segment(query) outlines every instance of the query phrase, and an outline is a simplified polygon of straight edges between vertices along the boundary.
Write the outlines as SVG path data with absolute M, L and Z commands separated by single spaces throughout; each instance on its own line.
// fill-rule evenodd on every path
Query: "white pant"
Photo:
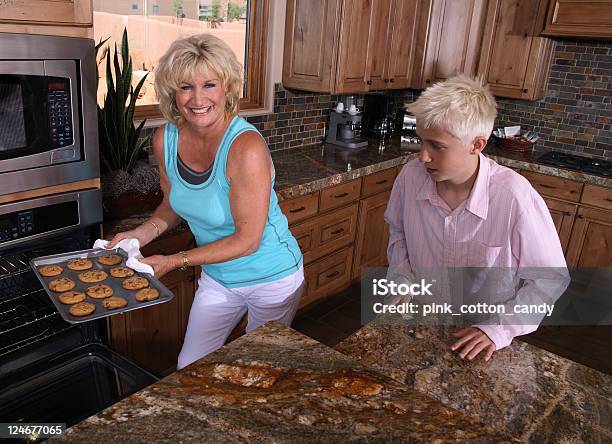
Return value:
M 274 319 L 289 327 L 295 315 L 304 287 L 304 278 L 303 267 L 293 274 L 273 282 L 230 289 L 223 286 L 202 271 L 191 309 L 184 343 L 178 358 L 177 369 L 182 368 L 223 346 L 228 336 L 248 310 L 248 323 L 245 331 L 249 332 Z

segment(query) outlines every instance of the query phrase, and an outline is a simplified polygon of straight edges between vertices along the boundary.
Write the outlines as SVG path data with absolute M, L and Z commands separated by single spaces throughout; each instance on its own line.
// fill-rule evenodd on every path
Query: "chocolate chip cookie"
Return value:
M 146 278 L 135 276 L 137 277 L 132 277 L 124 280 L 122 283 L 123 288 L 130 290 L 140 290 L 140 289 L 148 287 L 149 283 L 149 282 Z
M 57 276 L 63 272 L 63 268 L 61 266 L 57 265 L 47 265 L 39 268 L 38 270 L 41 275 L 47 277 Z
M 69 291 L 63 293 L 58 296 L 58 300 L 63 304 L 70 305 L 75 304 L 81 302 L 85 300 L 85 294 L 81 292 L 75 291 Z
M 74 281 L 68 278 L 59 278 L 49 282 L 48 286 L 51 291 L 58 292 L 65 292 L 73 289 L 77 285 Z
M 103 301 L 103 306 L 107 309 L 109 310 L 121 308 L 127 306 L 127 301 L 125 298 L 118 296 L 113 296 L 108 298 Z
M 92 261 L 86 258 L 78 258 L 72 260 L 68 262 L 67 267 L 72 270 L 79 271 L 90 269 L 93 265 Z
M 79 280 L 86 283 L 93 283 L 102 281 L 106 279 L 108 275 L 105 271 L 101 270 L 91 270 L 89 271 L 83 272 L 78 275 Z
M 119 278 L 125 278 L 133 276 L 136 272 L 130 268 L 126 267 L 116 267 L 109 270 L 112 277 Z
M 145 288 L 140 290 L 136 293 L 135 298 L 138 302 L 152 301 L 158 298 L 159 296 L 159 292 L 157 289 L 149 288 Z
M 69 312 L 72 316 L 79 317 L 87 316 L 91 314 L 95 311 L 95 304 L 88 302 L 82 302 L 74 304 L 70 307 Z
M 116 254 L 107 254 L 109 255 L 105 255 L 98 257 L 98 262 L 101 264 L 110 266 L 120 264 L 123 258 L 120 256 Z
M 87 295 L 95 299 L 103 299 L 112 296 L 114 290 L 110 286 L 103 284 L 97 284 L 86 288 Z

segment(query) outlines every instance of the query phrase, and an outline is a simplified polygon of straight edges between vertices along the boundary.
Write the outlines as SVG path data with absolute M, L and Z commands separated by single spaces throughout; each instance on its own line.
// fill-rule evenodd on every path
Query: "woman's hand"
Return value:
M 451 350 L 455 351 L 460 349 L 459 355 L 462 359 L 466 358 L 471 361 L 481 352 L 485 353 L 484 361 L 488 361 L 492 356 L 496 348 L 495 344 L 484 332 L 477 328 L 473 327 L 467 327 L 454 332 L 451 334 L 456 338 L 460 339 L 452 345 Z
M 139 242 L 140 246 L 143 246 L 143 239 L 139 237 L 139 234 L 136 229 L 118 233 L 108 242 L 105 248 L 110 249 L 114 248 L 119 242 L 125 239 L 136 238 Z
M 178 268 L 182 262 L 177 262 L 176 255 L 172 255 L 168 256 L 164 255 L 154 255 L 140 260 L 141 263 L 149 265 L 154 269 L 154 274 L 155 278 L 159 279 L 168 273 Z

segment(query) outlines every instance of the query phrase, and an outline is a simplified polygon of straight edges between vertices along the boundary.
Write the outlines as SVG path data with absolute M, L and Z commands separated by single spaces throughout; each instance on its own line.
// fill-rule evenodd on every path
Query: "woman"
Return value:
M 137 238 L 142 247 L 184 218 L 195 237 L 197 248 L 169 256 L 156 255 L 141 260 L 153 267 L 157 278 L 177 268 L 185 269 L 189 266 L 202 266 L 202 273 L 191 310 L 185 340 L 177 362 L 179 369 L 221 347 L 244 313 L 248 311 L 247 333 L 270 320 L 277 320 L 289 326 L 295 314 L 303 288 L 302 256 L 296 241 L 289 231 L 287 220 L 280 210 L 274 189 L 274 169 L 266 144 L 256 129 L 237 115 L 243 70 L 231 49 L 221 40 L 211 35 L 203 34 L 176 40 L 161 59 L 156 71 L 155 86 L 163 115 L 170 122 L 156 130 L 152 140 L 152 147 L 159 166 L 164 199 L 154 212 L 151 218 L 133 230 L 117 234 L 110 243 L 110 248 L 124 238 Z

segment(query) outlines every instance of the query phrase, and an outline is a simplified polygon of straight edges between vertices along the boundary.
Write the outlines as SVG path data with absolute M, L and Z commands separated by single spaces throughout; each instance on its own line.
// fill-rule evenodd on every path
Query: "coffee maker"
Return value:
M 367 147 L 368 143 L 365 139 L 359 137 L 362 117 L 358 111 L 353 112 L 343 111 L 339 111 L 332 109 L 329 116 L 329 129 L 326 138 L 326 143 L 353 149 Z
M 364 134 L 370 136 L 383 137 L 390 137 L 395 129 L 396 117 L 395 102 L 395 98 L 381 93 L 369 93 L 364 95 L 364 110 L 362 126 Z

